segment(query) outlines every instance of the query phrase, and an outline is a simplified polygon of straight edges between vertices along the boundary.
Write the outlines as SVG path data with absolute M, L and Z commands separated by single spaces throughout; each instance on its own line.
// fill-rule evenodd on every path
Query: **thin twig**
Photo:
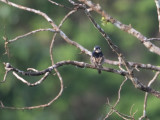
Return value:
M 122 82 L 118 91 L 118 97 L 116 102 L 113 107 L 115 108 L 119 102 L 120 100 L 121 95 L 121 91 L 122 87 L 127 80 L 127 77 L 124 78 L 126 79 L 122 81 L 124 82 Z
M 160 41 L 160 38 L 148 38 L 146 41 L 146 42 L 149 41 Z
M 116 107 L 120 100 L 120 94 L 122 87 L 127 80 L 127 77 L 124 78 L 126 79 L 122 81 L 124 82 L 122 82 L 118 91 L 118 96 L 117 100 L 110 111 L 109 111 L 103 120 L 107 119 L 108 117 L 114 113 L 114 110 L 112 110 Z
M 46 79 L 49 74 L 49 72 L 46 72 L 42 78 L 36 82 L 35 83 L 31 83 L 27 81 L 23 78 L 19 76 L 16 72 L 13 71 L 13 74 L 17 79 L 26 84 L 29 86 L 36 86 L 40 84 Z
M 5 82 L 6 80 L 7 75 L 9 71 L 6 70 L 4 76 L 3 80 L 1 81 L 0 82 L 1 83 Z
M 56 31 L 50 28 L 46 28 L 48 29 L 38 29 L 27 33 L 23 35 L 17 36 L 16 38 L 6 41 L 9 43 L 13 42 L 24 37 L 28 36 L 32 34 L 34 34 L 38 32 L 44 31 L 57 32 L 59 31 Z
M 160 31 L 160 0 L 155 0 L 156 5 L 157 9 L 158 18 L 159 24 L 159 33 Z
M 8 42 L 8 38 L 4 36 L 3 37 L 3 38 L 5 42 L 5 53 L 3 53 L 8 55 L 9 58 L 9 51 Z
M 55 41 L 55 38 L 57 34 L 56 32 L 53 36 L 50 46 L 50 58 L 53 66 L 54 63 L 53 58 L 53 53 L 52 53 L 54 41 Z M 78 10 L 75 9 L 71 11 L 61 20 L 61 21 L 58 27 L 60 30 L 60 28 L 68 17 L 72 14 Z
M 62 77 L 57 69 L 58 68 L 54 68 L 55 71 L 58 76 L 59 80 L 60 80 L 61 88 L 58 95 L 57 94 L 57 98 L 55 97 L 56 100 L 62 93 L 63 91 L 63 81 Z M 50 46 L 50 58 L 52 63 L 52 67 L 54 65 L 53 54 L 52 55 L 53 46 L 55 39 L 55 38 L 57 34 L 56 32 L 53 36 Z M 64 18 L 63 18 L 58 27 L 59 30 L 60 28 L 64 22 L 69 16 L 75 12 L 77 11 L 75 10 L 70 11 Z
M 71 10 L 73 8 L 66 7 L 66 6 L 59 3 L 55 2 L 51 0 L 47 0 L 53 4 L 58 6 L 61 7 Z
M 130 109 L 130 116 L 132 116 L 132 118 L 134 118 L 134 115 L 137 113 L 138 109 L 134 112 L 133 113 L 132 115 L 132 109 L 133 111 L 134 104 L 133 104 Z M 134 119 L 132 119 L 134 120 L 136 119 Z
M 57 98 L 55 97 L 56 100 L 62 93 L 63 91 L 63 81 L 62 77 L 57 69 L 58 68 L 54 68 L 55 71 L 58 76 L 59 80 L 60 80 L 61 88 L 58 95 L 57 94 Z M 53 36 L 50 46 L 50 56 L 52 64 L 52 67 L 54 65 L 53 54 L 52 55 L 53 46 L 55 39 L 55 38 L 57 34 L 56 32 Z M 58 27 L 59 30 L 60 28 L 64 22 L 69 16 L 75 12 L 77 11 L 75 10 L 70 11 L 64 18 L 63 18 Z M 71 8 L 65 7 L 65 6 L 54 2 L 50 0 L 48 0 L 48 1 L 61 7 L 64 7 L 69 9 Z
M 143 111 L 143 115 L 139 118 L 139 120 L 143 120 L 145 117 L 147 119 L 146 111 L 147 107 L 147 105 L 148 93 L 146 91 L 144 99 Z M 154 76 L 149 82 L 147 86 L 150 87 L 151 85 L 157 78 L 160 73 L 160 72 L 156 72 Z
M 9 72 L 13 69 L 11 67 L 10 69 L 10 64 L 8 63 L 3 63 L 5 67 L 5 71 L 6 70 L 2 81 L 0 81 L 0 83 L 2 83 L 6 81 L 6 76 L 7 78 L 8 72 Z
M 131 116 L 121 113 L 117 110 L 111 105 L 110 104 L 108 97 L 107 99 L 107 103 L 113 111 L 114 112 L 120 117 L 125 120 L 133 120 L 135 119 Z M 105 120 L 105 118 L 103 119 Z
M 0 101 L 0 108 L 5 109 L 19 110 L 28 110 L 42 108 L 50 106 L 50 105 L 60 97 L 63 91 L 63 81 L 61 77 L 60 80 L 60 90 L 56 97 L 55 97 L 50 101 L 48 103 L 35 106 L 25 107 L 9 107 L 4 105 L 2 101 Z M 60 76 L 59 74 L 58 76 Z
M 151 70 L 160 71 L 160 67 L 158 66 L 156 66 L 151 64 L 147 64 L 132 62 L 128 61 L 128 64 L 133 68 L 137 69 L 138 68 Z M 117 65 L 120 66 L 118 65 L 123 63 L 120 61 L 115 61 L 107 59 L 105 59 L 105 63 L 113 65 Z

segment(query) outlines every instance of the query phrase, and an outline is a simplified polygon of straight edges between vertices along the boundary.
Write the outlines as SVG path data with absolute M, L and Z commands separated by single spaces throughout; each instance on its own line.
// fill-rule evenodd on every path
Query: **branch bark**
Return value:
M 126 25 L 117 20 L 112 17 L 107 13 L 103 10 L 101 8 L 99 4 L 97 4 L 97 5 L 92 2 L 93 1 L 87 0 L 77 0 L 81 2 L 82 2 L 88 6 L 93 10 L 99 14 L 106 19 L 106 21 L 110 22 L 111 23 L 121 30 L 126 32 L 132 35 L 142 42 L 145 47 L 151 52 L 156 53 L 158 55 L 160 55 L 160 48 L 155 45 L 149 41 L 147 41 L 148 38 L 143 35 L 138 31 L 134 29 L 131 25 Z

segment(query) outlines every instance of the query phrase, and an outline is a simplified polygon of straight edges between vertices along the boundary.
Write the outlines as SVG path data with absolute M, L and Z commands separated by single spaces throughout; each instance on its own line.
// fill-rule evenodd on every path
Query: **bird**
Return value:
M 92 65 L 93 65 L 98 68 L 103 68 L 102 65 L 104 62 L 104 55 L 103 54 L 100 46 L 96 45 L 95 47 L 94 45 L 94 48 L 92 52 L 91 59 L 91 61 Z M 98 73 L 101 74 L 101 70 L 98 70 Z

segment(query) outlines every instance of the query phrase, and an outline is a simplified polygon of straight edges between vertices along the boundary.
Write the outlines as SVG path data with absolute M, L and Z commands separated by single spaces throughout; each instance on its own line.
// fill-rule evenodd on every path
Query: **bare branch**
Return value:
M 32 86 L 40 84 L 48 75 L 52 70 L 63 65 L 68 64 L 75 65 L 79 67 L 86 67 L 96 69 L 98 68 L 94 68 L 96 67 L 89 64 L 83 62 L 71 61 L 62 61 L 54 65 L 49 67 L 46 69 L 42 71 L 25 72 L 20 70 L 16 68 L 15 68 L 8 63 L 4 64 L 7 66 L 5 66 L 6 70 L 14 71 L 13 72 L 14 76 L 21 81 L 26 84 L 30 86 Z M 63 82 L 62 78 L 59 73 L 58 71 L 57 74 L 59 78 L 61 86 L 61 88 L 57 96 L 49 102 L 46 104 L 36 106 L 24 107 L 21 108 L 13 107 L 4 106 L 2 102 L 1 101 L 1 105 L 0 108 L 9 109 L 16 109 L 20 110 L 27 109 L 34 109 L 39 108 L 46 107 L 52 104 L 55 100 L 59 98 L 59 95 L 60 97 L 63 91 Z M 45 74 L 45 76 L 43 77 L 37 82 L 33 84 L 31 84 L 18 75 L 17 76 L 16 72 L 19 74 L 32 76 L 36 76 Z M 113 71 L 111 72 L 116 72 L 121 74 L 121 75 L 126 74 L 123 70 L 123 72 L 122 71 L 111 69 L 108 68 L 108 69 L 103 68 L 102 70 L 105 70 L 110 72 Z M 123 73 L 120 73 L 120 72 L 121 72 Z
M 118 91 L 118 98 L 114 105 L 113 105 L 111 110 L 109 111 L 103 120 L 107 119 L 108 117 L 114 113 L 114 110 L 116 106 L 119 102 L 120 100 L 120 94 L 122 87 L 127 80 L 127 76 L 123 82 L 122 82 Z
M 58 3 L 51 0 L 47 0 L 53 4 L 58 6 L 61 7 L 71 10 L 71 8 L 70 8 Z
M 103 10 L 102 10 L 100 5 L 92 3 L 92 1 L 88 0 L 77 0 L 81 3 L 75 2 L 72 0 L 67 0 L 73 5 L 72 9 L 66 6 L 58 3 L 51 0 L 47 0 L 51 3 L 60 7 L 70 10 L 64 17 L 61 21 L 59 25 L 56 25 L 52 19 L 45 13 L 41 11 L 16 4 L 7 0 L 0 0 L 1 2 L 19 9 L 34 13 L 41 16 L 50 24 L 52 28 L 42 29 L 38 29 L 16 37 L 14 39 L 8 40 L 7 37 L 2 37 L 5 41 L 5 46 L 6 54 L 9 54 L 8 44 L 35 33 L 42 31 L 48 31 L 55 32 L 52 39 L 50 46 L 50 57 L 52 65 L 45 69 L 40 71 L 33 68 L 28 68 L 27 71 L 23 71 L 14 67 L 9 63 L 4 63 L 5 67 L 5 72 L 3 80 L 0 83 L 4 83 L 9 72 L 12 71 L 13 76 L 15 77 L 23 83 L 29 86 L 35 86 L 40 84 L 51 74 L 54 69 L 60 81 L 60 89 L 57 95 L 48 102 L 47 103 L 35 106 L 23 107 L 22 108 L 12 107 L 5 106 L 1 100 L 0 103 L 0 108 L 11 109 L 17 109 L 21 110 L 26 109 L 30 109 L 43 108 L 49 106 L 62 95 L 63 89 L 63 79 L 61 75 L 58 70 L 58 68 L 64 65 L 70 65 L 75 66 L 81 68 L 85 68 L 98 69 L 104 71 L 109 72 L 123 76 L 125 79 L 121 84 L 118 91 L 118 96 L 117 100 L 114 105 L 110 105 L 109 101 L 108 99 L 108 104 L 111 108 L 107 115 L 105 116 L 104 120 L 108 118 L 112 113 L 116 113 L 120 117 L 126 120 L 134 119 L 135 111 L 132 115 L 132 106 L 130 111 L 130 115 L 123 114 L 116 109 L 117 104 L 119 104 L 121 96 L 121 90 L 125 82 L 130 79 L 135 87 L 140 90 L 145 92 L 144 105 L 143 115 L 138 119 L 140 120 L 147 117 L 146 113 L 147 103 L 148 94 L 150 93 L 160 99 L 160 91 L 153 90 L 150 86 L 155 80 L 158 76 L 160 71 L 160 67 L 155 65 L 139 63 L 131 62 L 127 61 L 123 55 L 118 47 L 114 43 L 109 36 L 94 19 L 89 11 L 94 11 L 104 17 L 106 21 L 111 23 L 121 30 L 122 30 L 135 37 L 141 41 L 148 50 L 160 56 L 160 48 L 151 43 L 151 41 L 159 41 L 160 38 L 148 38 L 143 35 L 138 31 L 134 29 L 131 25 L 127 25 L 123 24 L 119 21 L 113 18 Z M 53 47 L 56 35 L 58 34 L 69 44 L 73 45 L 79 49 L 83 53 L 84 53 L 90 57 L 91 56 L 91 52 L 80 44 L 72 40 L 60 29 L 63 24 L 65 20 L 69 18 L 69 16 L 78 11 L 79 9 L 83 10 L 89 19 L 98 31 L 105 38 L 111 49 L 111 50 L 115 52 L 119 61 L 115 61 L 107 59 L 105 59 L 105 63 L 114 65 L 119 66 L 120 69 L 115 69 L 103 67 L 104 68 L 98 68 L 90 64 L 84 62 L 74 61 L 66 60 L 68 61 L 62 61 L 54 63 L 53 51 Z M 146 86 L 137 79 L 134 75 L 134 70 L 140 72 L 139 68 L 158 71 L 153 78 L 148 84 L 148 86 Z M 31 83 L 24 79 L 23 76 L 41 76 L 41 78 L 33 83 Z M 160 30 L 160 0 L 155 0 L 156 5 L 157 9 L 159 24 L 159 32 Z
M 27 11 L 32 12 L 41 16 L 45 18 L 53 27 L 57 32 L 59 30 L 56 30 L 57 26 L 55 25 L 53 21 L 48 15 L 44 13 L 39 10 L 37 10 L 27 7 L 22 6 L 6 0 L 0 0 L 2 2 L 14 7 L 17 8 Z
M 13 69 L 9 67 L 11 65 L 8 63 L 3 63 L 5 67 L 5 71 L 6 69 L 5 74 L 2 82 L 1 80 L 0 83 L 2 83 L 6 81 L 6 79 L 8 72 L 9 72 Z
M 8 42 L 8 38 L 4 36 L 3 37 L 3 38 L 5 42 L 5 53 L 3 53 L 8 55 L 9 58 L 9 53 Z
M 6 78 L 9 71 L 6 70 L 5 73 L 3 80 L 4 81 L 0 81 L 0 83 L 2 83 L 6 81 Z
M 88 11 L 87 12 L 84 5 L 85 12 L 94 25 L 99 31 L 107 41 L 108 43 L 115 53 L 116 53 L 123 63 L 122 64 L 126 67 L 127 71 L 130 74 L 127 74 L 127 76 L 132 82 L 135 87 L 136 88 L 140 89 L 140 90 L 149 92 L 150 93 L 159 98 L 160 96 L 160 92 L 158 91 L 156 91 L 152 89 L 151 88 L 144 85 L 135 77 L 134 78 L 133 70 L 126 60 L 124 59 L 123 55 L 119 52 L 118 47 L 117 47 L 113 44 L 111 40 L 101 27 L 96 23 L 94 19 L 92 19 L 92 18 Z M 83 2 L 94 10 L 100 14 L 104 17 L 108 17 L 110 18 L 105 18 L 108 19 L 111 23 L 114 22 L 112 23 L 114 24 L 115 22 L 119 22 L 113 19 L 113 17 L 111 20 L 111 17 L 107 16 L 109 15 L 104 12 L 106 11 L 102 11 L 99 5 L 98 6 L 93 4 L 91 1 L 83 0 L 78 0 L 82 2 Z M 124 27 L 124 26 L 122 23 L 121 25 Z M 131 29 L 135 30 L 132 28 L 131 28 Z M 150 48 L 152 47 L 151 45 Z M 128 30 L 130 30 L 129 28 Z M 113 20 L 115 21 L 113 22 L 114 21 Z
M 4 105 L 2 101 L 0 101 L 0 108 L 5 109 L 19 110 L 28 110 L 42 108 L 50 106 L 50 105 L 60 97 L 63 91 L 63 81 L 61 76 L 59 75 L 61 74 L 58 75 L 60 79 L 60 90 L 56 97 L 55 97 L 50 101 L 48 103 L 35 106 L 25 107 L 9 107 Z
M 134 36 L 142 42 L 146 48 L 148 48 L 149 51 L 157 54 L 160 55 L 160 48 L 156 46 L 150 42 L 145 42 L 147 39 L 147 37 L 146 37 L 139 32 L 133 28 L 132 27 L 131 25 L 127 25 L 123 24 L 119 21 L 115 19 L 108 14 L 103 10 L 101 8 L 99 4 L 97 5 L 93 3 L 91 2 L 93 1 L 87 0 L 79 0 L 79 1 L 84 3 L 95 11 L 106 19 L 106 21 L 110 22 L 111 23 L 121 30 L 122 30 Z
M 160 38 L 148 38 L 146 41 L 146 42 L 149 41 L 160 41 Z
M 63 90 L 63 80 L 58 70 L 56 69 L 58 68 L 54 68 L 55 71 L 58 76 L 59 79 L 61 84 L 61 88 L 58 95 L 57 96 L 56 98 L 55 96 L 55 100 L 53 99 L 54 100 L 50 102 L 53 102 L 54 101 L 62 94 Z M 50 56 L 52 64 L 53 67 L 54 63 L 52 52 L 53 46 L 55 39 L 55 38 L 57 34 L 55 33 L 52 39 L 50 46 Z M 72 14 L 78 10 L 75 9 L 71 11 L 63 18 L 58 27 L 59 30 L 60 28 L 66 19 Z M 69 9 L 71 9 L 67 7 L 54 2 L 50 0 L 47 0 L 50 2 L 59 6 L 64 7 Z M 71 41 L 70 39 L 69 41 Z M 65 37 L 66 39 L 66 36 Z
M 38 29 L 27 33 L 23 35 L 17 36 L 16 38 L 6 41 L 9 43 L 13 42 L 24 37 L 28 36 L 32 34 L 34 34 L 41 31 L 46 31 L 55 32 L 59 32 L 57 31 L 56 31 L 50 28 L 46 28 L 48 29 Z
M 158 18 L 159 24 L 159 33 L 160 31 L 160 0 L 155 0 L 156 5 L 157 9 Z
M 148 93 L 146 91 L 144 99 L 144 103 L 143 108 L 144 106 L 143 110 L 143 114 L 139 119 L 139 120 L 143 120 L 144 118 L 148 119 L 147 118 L 146 112 L 147 104 Z M 148 87 L 152 86 L 151 85 L 156 79 L 160 73 L 160 72 L 156 72 L 156 73 L 153 78 L 154 79 L 150 80 L 149 84 L 148 82 Z
M 55 38 L 57 34 L 56 32 L 53 36 L 50 46 L 50 56 L 52 64 L 53 65 L 54 64 L 52 50 L 53 50 L 53 46 L 55 39 Z M 72 14 L 78 10 L 75 9 L 71 11 L 63 18 L 58 27 L 60 30 L 60 28 L 68 17 Z
M 121 113 L 117 110 L 111 105 L 110 104 L 109 99 L 107 99 L 107 103 L 113 112 L 114 112 L 121 118 L 125 120 L 132 120 L 133 118 L 133 120 L 135 119 L 131 116 Z M 107 116 L 102 120 L 105 120 L 111 115 Z M 107 113 L 107 115 L 108 115 L 108 114 Z
M 46 72 L 42 78 L 36 82 L 34 83 L 30 83 L 23 78 L 18 75 L 18 74 L 13 71 L 13 74 L 17 79 L 26 84 L 29 86 L 36 86 L 40 84 L 46 79 L 49 74 L 49 72 Z
M 118 91 L 118 98 L 116 102 L 113 107 L 115 108 L 119 102 L 120 100 L 121 94 L 121 90 L 124 84 L 127 80 L 127 77 L 125 77 L 125 80 L 123 80 Z
M 62 61 L 58 62 L 55 64 L 51 66 L 50 66 L 47 68 L 41 71 L 25 71 L 27 72 L 18 69 L 14 67 L 9 63 L 5 63 L 5 67 L 6 71 L 8 69 L 10 69 L 10 71 L 14 71 L 19 74 L 29 76 L 38 76 L 43 75 L 47 72 L 51 72 L 54 68 L 56 68 L 60 67 L 64 65 L 71 65 L 76 66 L 82 68 L 86 68 L 99 69 L 103 71 L 111 72 L 124 76 L 129 73 L 125 72 L 127 71 L 123 71 L 110 68 L 104 68 L 106 67 L 102 68 L 98 68 L 91 64 L 85 63 L 86 62 L 73 61 L 67 60 L 69 61 Z
M 155 70 L 155 71 L 160 71 L 160 67 L 159 66 L 155 66 L 150 64 L 136 63 L 136 62 L 130 62 L 129 60 L 128 63 L 132 67 L 134 67 L 134 68 L 136 69 L 136 68 L 148 69 L 148 70 Z M 122 64 L 122 62 L 120 63 L 120 61 L 113 61 L 113 60 L 105 59 L 105 63 L 111 64 L 111 65 L 118 65 L 119 66 L 119 64 Z M 137 67 L 135 68 L 135 67 Z
M 139 83 L 138 79 L 133 76 L 133 70 L 126 60 L 125 59 L 123 55 L 120 51 L 118 47 L 114 44 L 113 43 L 111 39 L 110 38 L 106 33 L 100 26 L 101 25 L 98 25 L 89 12 L 89 10 L 88 12 L 85 6 L 83 6 L 85 10 L 85 12 L 88 17 L 95 27 L 102 35 L 106 40 L 108 43 L 110 47 L 117 55 L 120 62 L 121 63 L 124 65 L 128 73 L 129 73 L 126 77 L 130 78 L 130 79 L 136 88 L 137 88 L 137 85 L 140 89 L 145 86 L 140 86 L 143 84 L 139 84 Z M 123 70 L 124 72 L 124 69 Z
M 128 76 L 129 75 L 128 77 L 131 79 L 136 88 L 139 88 L 140 90 L 147 91 L 152 93 L 152 95 L 154 92 L 154 96 L 156 94 L 158 95 L 156 95 L 158 98 L 159 94 L 160 93 L 153 91 L 152 92 L 151 91 L 151 90 L 142 84 L 136 79 L 138 78 L 134 78 L 132 74 L 132 71 L 129 70 L 127 62 L 123 59 L 122 58 L 123 62 L 123 63 L 127 69 L 128 73 L 129 72 Z M 87 52 L 90 56 L 91 53 L 87 50 L 81 46 L 77 43 L 72 41 L 61 31 L 60 30 L 60 34 L 64 39 L 65 40 L 69 43 L 74 45 L 82 50 L 86 52 L 87 55 Z M 104 36 L 107 40 L 109 43 L 112 48 L 113 46 L 113 48 L 115 51 L 119 56 L 119 57 L 123 58 L 121 56 L 121 52 L 120 54 L 116 49 L 116 48 L 109 38 L 108 38 L 107 34 L 105 34 L 105 33 L 99 26 L 98 28 L 98 24 L 95 24 L 94 20 L 93 22 L 94 24 L 101 33 L 104 34 Z
M 58 95 L 57 94 L 57 98 L 54 99 L 56 99 L 62 94 L 63 90 L 63 80 L 58 70 L 56 69 L 58 68 L 54 68 L 55 71 L 58 76 L 59 79 L 61 84 L 61 88 Z M 55 39 L 55 38 L 57 34 L 55 33 L 53 36 L 50 46 L 50 56 L 52 64 L 53 67 L 54 64 L 53 56 L 52 52 L 53 46 Z M 71 11 L 63 18 L 58 27 L 59 30 L 60 28 L 66 19 L 72 14 L 77 11 L 76 9 Z M 52 102 L 55 100 L 51 101 Z M 50 2 L 51 2 L 51 1 L 50 0 Z
M 135 112 L 132 113 L 132 111 L 134 106 L 134 104 L 131 106 L 131 109 L 130 109 L 130 116 L 132 116 L 133 119 L 135 114 L 137 113 L 138 109 Z M 134 120 L 134 119 L 133 120 Z
M 59 31 L 61 37 L 68 43 L 75 46 L 80 49 L 82 53 L 84 53 L 88 55 L 91 55 L 91 52 L 86 49 L 82 46 L 76 42 L 75 42 L 68 38 L 64 32 L 60 30 L 56 24 L 54 22 L 48 15 L 43 12 L 42 12 L 39 10 L 37 10 L 30 8 L 19 5 L 16 4 L 5 0 L 0 0 L 0 1 L 12 6 L 26 11 L 32 12 L 39 15 L 43 17 L 48 21 L 46 22 L 49 22 L 55 31 Z
M 98 25 L 91 15 L 88 10 L 84 7 L 85 8 L 85 12 L 88 17 L 95 27 L 102 35 L 107 41 L 112 50 L 113 50 L 119 57 L 121 53 L 119 51 L 118 47 L 112 43 L 112 41 L 106 33 L 100 26 L 101 25 Z

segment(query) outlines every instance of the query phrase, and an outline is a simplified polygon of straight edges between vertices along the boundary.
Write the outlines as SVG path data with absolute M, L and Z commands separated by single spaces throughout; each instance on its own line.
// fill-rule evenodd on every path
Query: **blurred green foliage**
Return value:
M 103 118 L 109 110 L 109 106 L 105 105 L 108 97 L 113 105 L 117 98 L 117 92 L 121 83 L 124 78 L 116 74 L 103 72 L 100 76 L 96 70 L 87 69 L 83 69 L 68 65 L 58 68 L 64 80 L 64 91 L 61 97 L 49 107 L 43 109 L 33 110 L 27 110 L 21 111 L 0 109 L 0 120 L 7 120 L 11 119 L 16 120 L 95 120 Z M 40 32 L 21 39 L 9 45 L 9 56 L 5 55 L 4 42 L 2 38 L 4 36 L 10 39 L 36 29 L 43 28 L 47 28 L 51 27 L 42 17 L 7 5 L 0 2 L 0 72 L 0 79 L 2 80 L 5 72 L 4 69 L 3 62 L 9 62 L 14 66 L 22 70 L 25 70 L 30 67 L 40 70 L 44 69 L 51 65 L 49 53 L 49 48 L 53 33 L 47 32 Z M 106 12 L 123 23 L 128 25 L 130 24 L 137 30 L 148 37 L 156 37 L 158 34 L 158 24 L 156 8 L 154 0 L 92 0 L 96 3 L 99 3 Z M 59 81 L 56 76 L 50 76 L 40 85 L 32 88 L 27 86 L 19 81 L 11 74 L 9 74 L 5 83 L 0 85 L 0 100 L 2 100 L 6 106 L 15 106 L 19 107 L 37 105 L 46 103 L 56 96 L 60 88 Z M 61 29 L 65 32 L 68 37 L 82 45 L 91 51 L 96 44 L 100 45 L 106 58 L 113 60 L 117 60 L 116 55 L 112 52 L 104 38 L 99 33 L 90 22 L 82 10 L 80 10 L 69 17 L 63 25 Z M 147 63 L 159 65 L 159 56 L 149 52 L 136 38 L 118 29 L 110 23 L 103 25 L 101 16 L 94 14 L 93 15 L 96 20 L 105 30 L 116 45 L 120 47 L 121 50 L 124 54 L 127 60 L 135 62 Z M 115 108 L 123 113 L 128 114 L 133 104 L 132 114 L 137 110 L 135 116 L 137 120 L 142 114 L 144 93 L 134 88 L 131 82 L 128 80 L 122 88 L 120 104 Z M 89 57 L 81 53 L 80 50 L 68 44 L 58 35 L 57 35 L 53 51 L 55 63 L 62 60 L 73 60 L 89 62 Z M 15 3 L 40 10 L 49 15 L 53 20 L 58 25 L 65 15 L 69 12 L 67 9 L 56 6 L 46 1 L 38 1 L 25 0 L 21 1 L 17 0 L 11 0 Z M 159 99 L 149 95 L 147 112 L 148 116 L 152 120 L 159 120 L 159 103 L 160 103 Z M 137 77 L 143 82 L 147 83 L 155 74 L 142 69 L 142 74 L 136 73 Z M 39 79 L 41 77 L 25 77 L 28 81 L 33 82 Z M 72 6 L 65 0 L 55 0 L 55 1 L 67 6 Z M 120 119 L 115 113 L 108 119 L 113 120 Z M 156 89 L 159 89 L 160 82 L 158 80 L 152 87 Z M 160 44 L 155 41 L 156 46 Z M 104 66 L 115 67 L 110 65 L 109 65 Z

